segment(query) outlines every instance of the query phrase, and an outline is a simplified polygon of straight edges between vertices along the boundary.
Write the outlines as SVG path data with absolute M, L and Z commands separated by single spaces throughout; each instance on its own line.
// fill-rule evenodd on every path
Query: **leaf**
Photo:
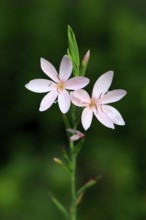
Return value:
M 68 37 L 69 51 L 70 57 L 73 63 L 74 69 L 75 67 L 78 71 L 78 76 L 79 74 L 79 68 L 80 64 L 79 53 L 78 47 L 75 35 L 73 31 L 69 25 L 68 26 Z
M 77 192 L 77 201 L 76 201 L 78 205 L 80 203 L 87 189 L 88 189 L 95 185 L 101 177 L 101 176 L 96 177 L 98 178 L 93 178 L 91 179 L 82 186 Z
M 75 63 L 75 61 L 73 59 L 72 54 L 71 56 L 70 51 L 71 50 L 67 49 L 67 53 L 73 65 L 73 70 L 74 76 L 79 76 L 79 70 Z
M 70 123 L 66 115 L 64 114 L 62 114 L 63 119 L 66 130 L 67 129 L 71 127 Z
M 64 148 L 63 147 L 62 151 L 64 159 L 65 159 L 66 165 L 68 167 L 68 171 L 71 172 L 72 168 L 71 167 L 71 162 Z
M 78 145 L 77 143 L 74 147 L 74 154 L 77 156 L 79 153 L 83 145 L 85 138 L 83 136 L 83 138 L 79 140 Z
M 54 162 L 58 165 L 70 176 L 71 175 L 70 168 L 70 167 L 68 163 L 64 163 L 63 161 L 58 158 L 54 157 L 56 158 L 53 158 Z M 65 162 L 66 162 L 66 161 L 65 160 Z
M 62 202 L 58 202 L 60 201 L 55 197 L 54 196 L 52 193 L 49 193 L 49 196 L 52 201 L 58 209 L 58 210 L 62 211 L 61 212 L 66 218 L 67 220 L 69 218 L 69 214 L 67 210 L 61 203 Z

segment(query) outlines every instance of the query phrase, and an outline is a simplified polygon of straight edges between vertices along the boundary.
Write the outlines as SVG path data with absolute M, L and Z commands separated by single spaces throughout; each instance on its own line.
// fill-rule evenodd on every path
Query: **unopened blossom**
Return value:
M 62 113 L 66 113 L 69 110 L 70 106 L 70 95 L 67 90 L 78 90 L 84 87 L 89 83 L 89 79 L 85 77 L 74 77 L 70 79 L 68 78 L 71 76 L 72 70 L 72 63 L 67 55 L 65 55 L 62 59 L 60 66 L 59 73 L 58 75 L 57 71 L 53 65 L 48 61 L 43 58 L 41 58 L 41 68 L 43 71 L 51 80 L 45 79 L 36 79 L 32 80 L 27 84 L 24 86 L 31 91 L 38 93 L 47 93 L 42 100 L 40 106 L 39 111 L 44 111 L 50 108 L 55 101 L 58 101 L 58 104 L 60 109 Z
M 88 63 L 90 56 L 90 50 L 88 50 L 83 59 L 82 64 L 85 65 Z
M 84 137 L 86 135 L 78 130 L 74 129 L 67 129 L 67 131 L 73 134 L 70 138 L 70 142 L 71 140 L 73 142 L 78 140 Z
M 91 98 L 88 93 L 84 90 L 83 89 L 76 91 L 72 92 L 71 97 L 73 104 L 80 107 L 84 107 L 81 117 L 82 124 L 85 130 L 87 130 L 90 126 L 92 121 L 93 115 L 104 125 L 107 127 L 114 129 L 114 124 L 121 125 L 125 125 L 125 123 L 121 115 L 118 110 L 117 110 L 113 107 L 107 104 L 112 103 L 113 103 L 120 100 L 121 99 L 126 95 L 126 91 L 121 89 L 109 91 L 108 90 L 112 82 L 113 76 L 113 71 L 109 71 L 99 77 L 96 82 L 93 88 L 92 94 Z

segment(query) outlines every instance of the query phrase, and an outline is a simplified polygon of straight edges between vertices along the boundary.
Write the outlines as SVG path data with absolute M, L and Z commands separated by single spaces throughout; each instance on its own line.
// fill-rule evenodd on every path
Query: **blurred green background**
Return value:
M 0 67 L 1 81 L 0 90 L 1 109 L 0 184 L 0 220 L 62 220 L 63 218 L 48 198 L 48 192 L 52 191 L 69 208 L 69 180 L 62 170 L 53 162 L 52 157 L 61 157 L 61 148 L 67 146 L 67 141 L 61 114 L 56 104 L 47 111 L 42 113 L 37 110 L 43 95 L 29 92 L 24 86 L 29 80 L 37 78 L 46 78 L 40 68 L 40 57 L 44 57 L 54 64 L 58 70 L 61 59 L 66 52 L 67 44 L 67 24 L 71 26 L 76 34 L 82 58 L 89 48 L 91 51 L 91 57 L 88 67 L 87 76 L 92 80 L 87 89 L 90 93 L 95 81 L 102 73 L 112 69 L 115 73 L 114 79 L 111 89 L 126 89 L 129 93 L 123 100 L 113 105 L 120 111 L 126 122 L 126 127 L 117 126 L 115 130 L 108 129 L 94 119 L 92 126 L 86 133 L 86 141 L 79 158 L 78 165 L 78 187 L 91 178 L 101 174 L 102 178 L 97 185 L 88 191 L 79 207 L 80 220 L 146 220 L 146 214 L 146 15 L 145 11 L 146 5 L 145 1 L 127 0 L 117 0 L 110 1 L 104 0 L 8 0 L 1 0 L 0 5 Z

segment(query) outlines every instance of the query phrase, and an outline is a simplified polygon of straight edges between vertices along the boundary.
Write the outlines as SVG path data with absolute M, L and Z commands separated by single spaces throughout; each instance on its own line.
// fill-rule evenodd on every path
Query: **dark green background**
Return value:
M 62 220 L 63 218 L 48 198 L 48 191 L 53 191 L 69 208 L 69 181 L 66 175 L 53 161 L 53 157 L 61 157 L 61 148 L 68 145 L 61 115 L 57 105 L 53 105 L 48 111 L 41 113 L 37 110 L 43 95 L 29 92 L 24 86 L 29 80 L 37 78 L 46 78 L 40 68 L 40 57 L 44 57 L 53 63 L 58 70 L 62 56 L 66 54 L 67 44 L 67 25 L 70 24 L 76 34 L 80 50 L 80 56 L 83 57 L 87 50 L 91 49 L 91 57 L 86 75 L 92 80 L 87 89 L 90 93 L 95 81 L 101 74 L 111 69 L 115 71 L 114 79 L 111 89 L 126 89 L 128 94 L 123 100 L 113 105 L 120 111 L 126 122 L 126 127 L 117 126 L 115 130 L 108 129 L 99 123 L 95 118 L 91 127 L 86 133 L 86 141 L 79 158 L 78 165 L 78 187 L 92 177 L 100 175 L 103 177 L 96 186 L 87 192 L 79 208 L 79 220 L 146 220 L 146 214 L 146 86 L 146 24 L 145 1 L 127 0 L 73 0 L 1 0 L 0 5 L 0 76 L 1 129 L 0 178 L 0 220 Z

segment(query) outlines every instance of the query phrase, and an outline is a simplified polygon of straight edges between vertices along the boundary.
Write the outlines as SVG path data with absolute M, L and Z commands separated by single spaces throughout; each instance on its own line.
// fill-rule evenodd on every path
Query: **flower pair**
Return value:
M 109 92 L 108 90 L 112 82 L 113 76 L 113 71 L 109 71 L 99 77 L 94 85 L 91 99 L 86 91 L 82 89 L 89 83 L 89 79 L 85 77 L 80 76 L 69 79 L 71 75 L 73 66 L 72 67 L 72 63 L 67 55 L 65 55 L 62 60 L 60 66 L 59 75 L 53 65 L 45 59 L 41 58 L 41 67 L 44 73 L 53 80 L 42 79 L 38 79 L 32 80 L 27 84 L 26 83 L 26 88 L 34 92 L 41 93 L 48 92 L 42 100 L 40 106 L 40 111 L 44 111 L 51 107 L 56 100 L 57 99 L 59 107 L 62 113 L 67 113 L 70 107 L 71 101 L 75 105 L 79 107 L 84 107 L 81 118 L 82 124 L 86 131 L 90 126 L 92 121 L 93 115 L 104 125 L 110 128 L 114 128 L 114 124 L 124 125 L 125 123 L 122 117 L 118 111 L 114 108 L 107 104 L 118 101 L 126 95 L 126 90 L 114 90 Z M 67 90 L 73 90 L 70 95 Z

